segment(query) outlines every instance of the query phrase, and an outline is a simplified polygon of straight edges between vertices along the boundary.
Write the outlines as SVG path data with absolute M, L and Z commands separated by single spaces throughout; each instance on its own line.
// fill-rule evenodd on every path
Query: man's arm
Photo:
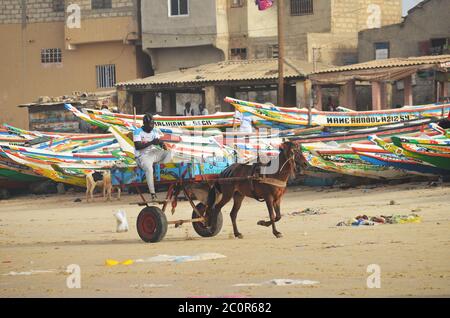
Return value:
M 155 139 L 147 143 L 140 141 L 135 141 L 134 143 L 135 147 L 137 150 L 141 150 L 146 148 L 152 145 L 158 145 L 162 147 L 163 147 L 164 143 L 159 139 Z

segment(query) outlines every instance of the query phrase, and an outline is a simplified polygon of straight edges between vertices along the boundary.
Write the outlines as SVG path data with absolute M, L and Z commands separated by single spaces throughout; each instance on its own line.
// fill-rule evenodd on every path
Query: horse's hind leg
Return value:
M 220 212 L 223 207 L 230 201 L 233 196 L 234 189 L 225 189 L 222 193 L 222 197 L 218 203 L 213 206 L 211 212 L 212 212 L 209 218 L 208 222 L 210 226 L 216 223 L 217 219 L 217 216 Z
M 237 215 L 243 201 L 245 197 L 240 193 L 236 192 L 233 197 L 234 199 L 234 204 L 232 210 L 231 209 L 230 215 L 233 227 L 234 236 L 241 239 L 243 238 L 243 236 L 238 230 L 236 222 Z

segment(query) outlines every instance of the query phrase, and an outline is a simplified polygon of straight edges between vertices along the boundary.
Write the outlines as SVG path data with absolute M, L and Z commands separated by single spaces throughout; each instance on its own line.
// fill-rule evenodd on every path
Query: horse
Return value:
M 211 228 L 215 223 L 218 215 L 223 207 L 233 198 L 234 204 L 230 214 L 233 227 L 234 236 L 241 239 L 244 237 L 238 230 L 236 223 L 237 214 L 245 197 L 250 197 L 262 202 L 265 201 L 268 209 L 270 221 L 261 220 L 256 224 L 267 227 L 272 226 L 272 231 L 276 238 L 281 238 L 282 234 L 278 232 L 275 225 L 281 218 L 280 206 L 282 197 L 285 193 L 288 179 L 292 175 L 297 171 L 297 165 L 303 161 L 298 160 L 299 146 L 293 142 L 287 141 L 280 144 L 280 152 L 278 158 L 278 166 L 269 173 L 263 173 L 268 171 L 267 166 L 272 167 L 273 160 L 266 166 L 261 166 L 260 162 L 253 165 L 248 165 L 237 163 L 232 164 L 219 175 L 219 180 L 215 182 L 208 193 L 207 206 L 207 222 Z M 261 175 L 254 176 L 255 170 L 259 166 L 261 170 Z

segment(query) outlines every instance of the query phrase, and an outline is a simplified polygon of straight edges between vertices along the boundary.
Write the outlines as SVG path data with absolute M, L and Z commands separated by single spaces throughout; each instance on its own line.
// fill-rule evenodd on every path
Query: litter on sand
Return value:
M 375 216 L 371 217 L 366 215 L 360 215 L 350 220 L 344 221 L 339 222 L 336 226 L 355 226 L 366 225 L 370 226 L 382 224 L 396 224 L 415 223 L 419 223 L 422 221 L 421 216 L 414 213 L 407 215 Z
M 16 272 L 12 271 L 8 273 L 4 274 L 1 275 L 5 276 L 27 276 L 36 274 L 53 273 L 56 271 L 54 270 L 30 270 L 32 271 L 24 272 Z
M 105 265 L 108 266 L 115 266 L 120 264 L 121 265 L 126 265 L 124 266 L 131 265 L 135 262 L 133 260 L 129 259 L 121 262 L 113 259 L 109 259 L 105 260 Z
M 145 259 L 139 259 L 135 260 L 136 263 L 159 262 L 174 262 L 178 263 L 183 262 L 196 261 L 209 260 L 216 259 L 225 258 L 226 256 L 216 253 L 201 253 L 203 254 L 199 254 L 191 256 L 183 256 L 161 255 L 157 255 L 159 256 L 152 257 Z
M 297 211 L 290 213 L 287 214 L 293 216 L 299 215 L 301 216 L 304 215 L 317 215 L 326 214 L 326 212 L 322 212 L 321 209 L 317 208 L 307 208 L 301 211 Z
M 161 288 L 173 286 L 170 284 L 144 284 L 140 285 L 138 284 L 134 284 L 129 286 L 132 288 Z
M 304 280 L 281 279 L 271 279 L 273 280 L 266 281 L 259 283 L 246 283 L 236 284 L 232 286 L 239 287 L 250 287 L 255 286 L 272 285 L 280 286 L 301 285 L 312 285 L 320 283 L 318 281 Z
M 119 210 L 118 212 L 113 215 L 116 217 L 117 225 L 116 232 L 120 233 L 129 231 L 128 230 L 128 224 L 126 214 L 123 210 Z

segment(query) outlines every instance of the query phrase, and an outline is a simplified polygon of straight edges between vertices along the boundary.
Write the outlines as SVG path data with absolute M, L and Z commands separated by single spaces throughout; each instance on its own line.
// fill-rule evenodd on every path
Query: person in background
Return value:
M 200 103 L 199 106 L 199 115 L 203 115 L 201 116 L 208 115 L 209 113 L 207 109 L 206 109 L 204 104 L 202 103 Z
M 191 107 L 191 103 L 190 102 L 186 102 L 188 103 L 185 103 L 184 116 L 194 116 L 194 111 Z
M 234 116 L 234 120 L 238 119 L 240 122 L 239 132 L 244 132 L 249 133 L 249 134 L 253 132 L 253 128 L 256 128 L 255 123 L 252 119 L 251 116 L 246 116 L 238 110 L 236 109 Z
M 154 120 L 152 114 L 146 113 L 143 119 L 143 126 L 133 132 L 133 139 L 135 147 L 135 155 L 137 164 L 145 171 L 146 178 L 152 201 L 158 200 L 155 191 L 153 171 L 153 164 L 159 162 L 166 163 L 172 161 L 172 153 L 168 151 L 166 145 L 159 139 L 163 135 L 158 129 L 154 127 Z
M 331 96 L 329 96 L 328 99 L 328 111 L 332 112 L 336 112 L 337 111 L 337 107 L 336 106 L 333 102 Z

